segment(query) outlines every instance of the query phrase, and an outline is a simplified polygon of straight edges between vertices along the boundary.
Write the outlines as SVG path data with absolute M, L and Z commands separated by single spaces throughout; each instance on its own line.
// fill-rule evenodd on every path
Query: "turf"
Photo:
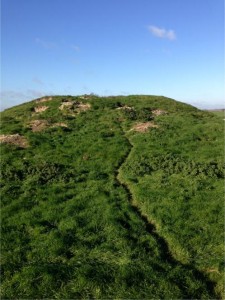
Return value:
M 2 183 L 1 190 L 1 234 L 2 274 L 1 297 L 5 299 L 194 299 L 221 299 L 223 292 L 223 230 L 224 226 L 223 185 L 224 172 L 223 149 L 223 120 L 211 113 L 201 111 L 193 107 L 168 98 L 155 96 L 99 97 L 93 95 L 84 97 L 56 96 L 44 103 L 35 100 L 1 112 L 2 136 L 19 134 L 27 139 L 27 146 L 5 142 L 1 144 Z M 33 120 L 47 121 L 46 126 L 38 131 L 32 131 Z M 157 125 L 140 132 L 135 130 L 135 125 L 148 122 Z M 41 113 L 35 113 L 35 107 L 45 105 L 49 108 Z M 73 104 L 60 110 L 60 105 L 69 101 Z M 87 109 L 81 110 L 79 104 L 91 104 Z

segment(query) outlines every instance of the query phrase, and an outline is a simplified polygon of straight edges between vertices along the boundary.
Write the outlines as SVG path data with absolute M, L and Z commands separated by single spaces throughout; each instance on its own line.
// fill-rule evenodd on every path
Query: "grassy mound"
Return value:
M 125 298 L 134 299 L 218 299 L 222 297 L 223 287 L 223 230 L 224 226 L 223 185 L 224 172 L 223 151 L 223 120 L 212 113 L 201 111 L 191 106 L 164 97 L 150 96 L 104 97 L 88 96 L 66 97 L 54 96 L 35 100 L 1 112 L 2 129 L 1 148 L 2 191 L 1 224 L 2 283 L 1 296 L 5 299 L 21 298 L 26 299 L 38 298 L 67 299 L 84 299 L 88 298 L 105 299 Z M 19 143 L 9 143 L 6 136 L 18 136 L 26 142 L 26 148 Z

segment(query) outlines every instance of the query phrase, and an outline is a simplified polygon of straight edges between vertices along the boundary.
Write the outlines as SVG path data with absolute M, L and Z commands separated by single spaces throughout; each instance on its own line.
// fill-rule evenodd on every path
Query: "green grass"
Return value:
M 21 134 L 27 138 L 30 146 L 26 148 L 5 144 L 1 145 L 2 182 L 1 227 L 2 280 L 1 295 L 2 299 L 88 299 L 221 299 L 223 291 L 223 243 L 224 209 L 222 200 L 223 190 L 223 121 L 214 115 L 164 97 L 150 96 L 109 97 L 103 98 L 94 96 L 84 100 L 74 97 L 68 99 L 90 103 L 92 108 L 73 117 L 70 111 L 64 112 L 58 109 L 65 97 L 58 96 L 43 104 L 50 107 L 44 112 L 34 116 L 33 109 L 38 104 L 34 101 L 7 110 L 1 113 L 2 134 Z M 32 132 L 28 123 L 35 119 L 45 119 L 51 124 L 58 122 L 67 123 L 68 128 L 50 126 L 43 131 Z M 135 123 L 152 120 L 160 126 L 144 133 L 129 131 Z M 126 105 L 133 107 L 132 114 L 115 108 Z M 156 116 L 151 112 L 155 109 L 165 110 L 168 114 Z
M 225 119 L 225 114 L 224 109 L 220 109 L 222 110 L 214 110 L 210 111 L 210 112 L 223 119 Z

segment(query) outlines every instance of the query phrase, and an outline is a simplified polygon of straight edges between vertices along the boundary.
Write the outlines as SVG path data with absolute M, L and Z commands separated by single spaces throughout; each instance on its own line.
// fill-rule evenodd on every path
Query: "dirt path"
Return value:
M 219 299 L 215 294 L 215 288 L 216 284 L 208 279 L 206 275 L 198 270 L 192 265 L 186 265 L 175 259 L 169 249 L 168 243 L 157 231 L 156 227 L 147 216 L 143 215 L 140 209 L 135 202 L 131 191 L 128 184 L 124 180 L 121 174 L 121 170 L 124 164 L 131 154 L 133 147 L 134 147 L 127 136 L 122 128 L 123 135 L 126 139 L 129 145 L 129 149 L 121 161 L 117 169 L 115 176 L 118 183 L 123 187 L 126 192 L 129 203 L 133 212 L 138 218 L 142 220 L 145 231 L 153 237 L 157 243 L 160 255 L 162 260 L 167 262 L 171 267 L 171 268 L 181 266 L 183 270 L 188 272 L 192 272 L 193 276 L 196 280 L 200 280 L 205 283 L 209 292 L 213 299 Z M 183 282 L 177 283 L 182 290 Z M 186 296 L 191 299 L 191 294 Z

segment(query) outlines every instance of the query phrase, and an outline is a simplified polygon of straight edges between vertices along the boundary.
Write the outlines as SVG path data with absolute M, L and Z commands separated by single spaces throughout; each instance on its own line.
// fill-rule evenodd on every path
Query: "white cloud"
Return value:
M 56 47 L 56 44 L 51 42 L 45 41 L 39 38 L 35 38 L 35 42 L 41 46 L 46 49 L 52 49 Z
M 156 26 L 150 25 L 149 27 L 148 25 L 148 30 L 155 36 L 159 38 L 162 38 L 171 40 L 171 41 L 176 39 L 176 35 L 174 31 L 175 30 L 167 30 L 163 28 L 160 28 Z

